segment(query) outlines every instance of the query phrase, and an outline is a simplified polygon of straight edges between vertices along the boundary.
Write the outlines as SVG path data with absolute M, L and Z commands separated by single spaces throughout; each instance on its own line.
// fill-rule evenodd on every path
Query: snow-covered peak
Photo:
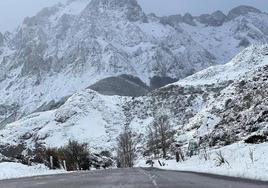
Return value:
M 222 19 L 215 19 L 210 15 L 203 15 L 202 17 L 196 18 L 195 22 L 197 23 L 196 26 L 190 25 L 186 23 L 182 22 L 172 22 L 175 28 L 179 27 L 182 29 L 187 31 L 193 39 L 201 45 L 208 51 L 216 57 L 219 64 L 224 64 L 230 61 L 234 56 L 240 52 L 245 48 L 251 45 L 260 45 L 268 43 L 268 15 L 264 13 L 249 12 L 248 14 L 242 15 L 230 20 L 223 15 L 218 18 Z
M 91 1 L 87 0 L 71 0 L 69 1 L 64 5 L 59 6 L 61 7 L 61 14 L 65 14 L 76 15 L 80 14 L 86 7 L 89 3 Z
M 131 9 L 131 8 L 135 9 L 139 9 L 141 12 L 141 7 L 139 5 L 136 0 L 91 0 L 90 4 L 89 2 L 89 7 L 94 8 L 112 9 L 118 10 L 116 9 L 124 8 Z
M 211 14 L 204 14 L 196 18 L 197 21 L 208 26 L 220 26 L 227 20 L 227 16 L 222 12 L 221 11 L 217 11 Z
M 236 7 L 229 11 L 230 12 L 226 15 L 221 11 L 216 11 L 211 14 L 203 14 L 199 16 L 193 16 L 189 13 L 187 13 L 183 16 L 179 14 L 177 15 L 173 15 L 162 17 L 160 18 L 163 23 L 168 24 L 174 26 L 185 23 L 191 26 L 199 27 L 201 23 L 201 25 L 206 26 L 219 27 L 229 22 L 234 20 L 239 17 L 247 18 L 250 14 L 255 14 L 259 16 L 259 19 L 267 13 L 262 13 L 261 11 L 254 7 L 241 5 L 241 6 Z
M 124 16 L 130 21 L 136 21 L 141 20 L 145 21 L 146 17 L 146 16 L 142 10 L 142 9 L 136 0 L 92 0 L 84 11 L 83 14 L 83 15 L 90 14 L 90 15 L 95 14 L 96 16 L 105 12 L 110 11 L 116 11 L 119 16 L 123 15 Z
M 47 24 L 54 23 L 54 25 L 65 15 L 72 15 L 72 16 L 80 14 L 85 8 L 89 3 L 89 1 L 87 0 L 71 0 L 64 3 L 58 3 L 53 6 L 44 8 L 34 16 L 30 17 L 26 17 L 23 22 L 23 24 L 25 27 L 30 26 L 38 26 Z
M 238 80 L 250 72 L 257 69 L 262 66 L 268 64 L 268 45 L 257 46 L 253 45 L 244 50 L 240 53 L 227 64 L 223 65 L 214 66 L 199 72 L 176 83 L 176 84 L 181 85 L 201 85 L 218 83 L 227 81 L 231 81 Z
M 236 7 L 231 10 L 228 14 L 228 17 L 230 20 L 240 16 L 245 15 L 249 13 L 260 13 L 262 12 L 258 9 L 250 6 L 241 5 L 241 6 Z

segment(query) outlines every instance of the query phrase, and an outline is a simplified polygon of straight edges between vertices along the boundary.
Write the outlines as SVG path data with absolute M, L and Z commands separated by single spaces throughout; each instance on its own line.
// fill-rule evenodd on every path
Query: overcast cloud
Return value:
M 236 6 L 241 5 L 250 5 L 260 9 L 263 11 L 268 12 L 268 0 L 138 0 L 145 12 L 149 13 L 153 12 L 159 15 L 182 14 L 186 12 L 190 12 L 194 15 L 198 15 L 204 13 L 210 13 L 216 10 L 221 10 L 225 12 Z M 66 1 L 64 0 L 0 0 L 0 31 L 12 30 L 16 28 L 22 21 L 26 16 L 31 16 L 35 14 L 44 7 L 52 5 L 60 1 Z

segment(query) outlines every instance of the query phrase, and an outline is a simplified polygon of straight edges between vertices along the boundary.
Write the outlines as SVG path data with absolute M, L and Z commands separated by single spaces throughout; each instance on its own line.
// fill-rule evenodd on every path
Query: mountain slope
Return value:
M 186 84 L 189 85 L 198 85 L 211 84 L 220 83 L 226 81 L 233 80 L 231 81 L 237 80 L 241 80 L 245 75 L 245 74 L 262 66 L 267 64 L 267 59 L 268 49 L 265 47 L 260 48 L 259 46 L 250 46 L 244 50 L 236 56 L 228 63 L 226 64 L 208 68 L 184 79 L 180 80 L 177 84 L 182 85 Z
M 217 63 L 225 63 L 240 51 L 250 44 L 267 43 L 267 25 L 268 15 L 253 8 L 243 6 L 233 9 L 227 16 L 218 11 L 210 15 L 202 15 L 198 17 L 194 17 L 189 14 L 182 16 L 172 16 L 164 18 L 145 14 L 135 0 L 93 0 L 89 3 L 85 0 L 76 0 L 44 9 L 35 16 L 24 20 L 23 24 L 15 33 L 0 35 L 0 60 L 1 64 L 0 73 L 0 103 L 1 107 L 0 118 L 0 126 L 12 122 L 41 109 L 47 110 L 52 103 L 60 104 L 67 96 L 84 89 L 97 82 L 106 78 L 126 74 L 138 77 L 149 86 L 154 89 L 186 77 Z
M 211 68 L 186 79 L 154 91 L 143 97 L 134 98 L 130 97 L 108 96 L 101 95 L 88 89 L 75 94 L 66 101 L 60 108 L 51 111 L 33 114 L 6 126 L 0 131 L 1 143 L 0 141 L 1 148 L 6 148 L 4 155 L 10 154 L 10 147 L 21 148 L 16 151 L 19 152 L 24 151 L 26 148 L 33 149 L 41 145 L 44 145 L 52 147 L 64 145 L 70 139 L 76 139 L 82 142 L 88 142 L 92 148 L 98 150 L 113 149 L 116 142 L 116 137 L 119 133 L 123 125 L 130 125 L 141 136 L 139 141 L 143 144 L 146 139 L 144 136 L 147 127 L 159 113 L 168 115 L 171 123 L 176 131 L 177 135 L 176 140 L 185 144 L 191 139 L 200 139 L 202 144 L 212 146 L 218 145 L 221 146 L 230 144 L 245 139 L 249 136 L 255 134 L 267 134 L 267 112 L 266 103 L 267 99 L 268 57 L 267 53 L 268 45 L 258 46 L 253 46 L 246 49 L 223 68 L 222 65 Z M 215 70 L 222 69 L 222 74 L 229 75 L 215 83 L 211 83 L 210 80 L 216 80 L 218 74 L 206 75 L 209 69 Z M 208 79 L 208 82 L 193 85 L 195 79 L 198 81 L 200 77 Z M 229 70 L 234 70 L 240 73 L 234 77 Z M 251 66 L 246 70 L 245 65 Z M 189 84 L 186 83 L 189 78 Z
M 136 76 L 148 85 L 154 76 L 165 77 L 171 77 L 175 79 L 183 78 L 193 73 L 215 64 L 215 58 L 198 44 L 185 32 L 166 25 L 161 24 L 159 18 L 145 15 L 135 0 L 93 0 L 89 3 L 85 0 L 74 0 L 64 5 L 60 4 L 44 9 L 35 16 L 24 20 L 23 24 L 10 37 L 5 55 L 1 63 L 0 82 L 0 103 L 9 110 L 1 116 L 2 125 L 7 121 L 18 119 L 53 101 L 57 101 L 78 91 L 86 88 L 98 81 L 107 77 L 125 74 Z

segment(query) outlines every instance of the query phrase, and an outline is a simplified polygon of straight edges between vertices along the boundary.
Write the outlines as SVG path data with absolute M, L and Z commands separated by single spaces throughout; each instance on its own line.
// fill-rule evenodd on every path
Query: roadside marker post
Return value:
M 50 166 L 52 170 L 53 168 L 53 158 L 54 157 L 50 156 Z
M 64 170 L 68 171 L 67 170 L 66 161 L 64 160 L 63 159 L 63 164 Z

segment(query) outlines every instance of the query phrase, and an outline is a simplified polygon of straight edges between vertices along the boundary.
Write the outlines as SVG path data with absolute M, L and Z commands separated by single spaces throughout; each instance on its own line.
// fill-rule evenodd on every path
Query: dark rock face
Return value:
M 195 26 L 196 26 L 196 23 L 194 22 L 194 18 L 191 14 L 187 13 L 183 16 L 183 22 L 184 22 L 190 25 Z
M 242 5 L 243 6 L 239 6 L 233 9 L 229 12 L 227 16 L 229 20 L 230 19 L 231 20 L 236 18 L 237 17 L 242 16 L 240 15 L 245 15 L 252 12 L 253 13 L 261 13 L 261 11 L 260 10 L 250 6 L 246 6 Z
M 5 156 L 8 157 L 17 157 L 26 149 L 25 146 L 24 146 L 20 144 L 16 146 L 12 145 L 12 146 L 10 145 L 0 146 L 0 153 Z
M 178 25 L 178 23 L 185 23 L 194 26 L 196 26 L 195 20 L 201 23 L 205 24 L 209 26 L 221 26 L 226 20 L 227 22 L 227 17 L 224 13 L 220 11 L 217 11 L 211 14 L 204 14 L 198 17 L 193 17 L 191 14 L 187 13 L 183 16 L 179 15 L 174 15 L 162 17 L 160 19 L 162 24 L 166 24 L 170 25 L 174 27 Z
M 226 20 L 227 16 L 221 11 L 217 11 L 213 13 L 212 12 L 212 17 L 217 21 L 221 23 L 221 24 Z
M 217 11 L 211 14 L 212 15 L 208 14 L 204 14 L 198 17 L 197 16 L 197 20 L 201 23 L 205 24 L 209 26 L 220 26 L 227 20 L 227 16 L 222 12 L 221 11 Z
M 14 103 L 15 104 L 9 105 L 0 105 L 0 128 L 4 126 L 9 123 L 13 122 L 14 121 L 18 118 L 17 116 L 17 112 L 19 108 L 19 105 Z
M 146 95 L 149 91 L 149 87 L 138 78 L 130 75 L 120 75 L 122 76 L 114 77 L 110 77 L 99 81 L 93 85 L 88 88 L 96 91 L 101 94 L 108 95 L 130 96 L 135 97 L 142 96 Z
M 183 22 L 183 16 L 179 15 L 172 15 L 170 16 L 161 17 L 160 19 L 160 22 L 165 25 L 169 25 L 174 27 L 179 23 Z
M 242 38 L 239 44 L 239 47 L 247 47 L 251 44 L 249 40 L 247 38 L 243 38 L 243 40 Z
M 150 87 L 153 89 L 157 89 L 171 83 L 173 83 L 177 81 L 177 79 L 172 78 L 168 77 L 164 77 L 154 76 L 155 77 L 151 78 L 150 83 Z
M 182 16 L 183 15 L 177 14 L 179 15 L 173 15 L 161 17 L 159 18 L 161 23 L 165 25 L 169 25 L 173 27 L 182 32 L 182 30 L 179 25 L 180 23 L 184 23 L 194 26 L 196 26 L 195 19 L 191 14 L 187 13 L 186 14 Z

